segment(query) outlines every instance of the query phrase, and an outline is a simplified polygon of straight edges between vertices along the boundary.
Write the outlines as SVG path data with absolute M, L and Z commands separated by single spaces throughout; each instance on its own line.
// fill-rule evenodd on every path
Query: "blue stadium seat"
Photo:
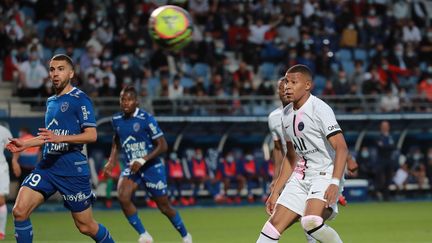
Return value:
M 314 78 L 314 87 L 313 91 L 314 95 L 321 95 L 325 87 L 326 79 L 325 77 L 320 75 L 316 75 Z
M 0 109 L 0 117 L 7 117 L 8 116 L 8 112 L 6 110 L 2 109 Z
M 352 54 L 350 50 L 348 49 L 340 49 L 337 54 L 338 57 L 341 62 L 348 61 L 348 60 L 352 60 Z
M 351 75 L 354 71 L 355 70 L 354 66 L 354 62 L 352 61 L 350 61 L 346 60 L 348 61 L 343 61 L 342 63 L 342 67 L 344 71 L 345 71 L 347 75 Z
M 275 66 L 273 63 L 267 62 L 265 62 L 259 66 L 259 73 L 263 80 L 274 80 L 275 78 Z
M 180 80 L 181 85 L 185 88 L 190 88 L 194 85 L 194 81 L 190 78 L 186 77 L 182 77 Z
M 193 67 L 193 73 L 195 77 L 200 77 L 204 78 L 204 85 L 207 89 L 209 85 L 211 71 L 209 65 L 205 63 L 196 63 Z
M 368 54 L 367 53 L 364 49 L 358 48 L 357 47 L 354 51 L 354 57 L 355 59 L 362 60 L 364 62 L 366 62 L 368 58 Z

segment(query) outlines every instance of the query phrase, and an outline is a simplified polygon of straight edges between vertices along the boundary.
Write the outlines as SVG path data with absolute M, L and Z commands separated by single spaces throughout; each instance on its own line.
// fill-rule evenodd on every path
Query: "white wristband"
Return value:
M 331 181 L 330 185 L 331 184 L 333 184 L 339 187 L 340 183 L 340 179 L 336 178 L 332 178 Z
M 137 162 L 142 165 L 143 165 L 147 162 L 146 161 L 144 158 L 141 158 L 133 160 L 133 162 Z

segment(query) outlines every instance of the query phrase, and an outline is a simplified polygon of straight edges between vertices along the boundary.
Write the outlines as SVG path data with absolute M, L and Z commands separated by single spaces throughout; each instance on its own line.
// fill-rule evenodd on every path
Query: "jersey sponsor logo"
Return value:
M 301 131 L 304 129 L 305 125 L 303 122 L 300 122 L 298 125 L 298 130 Z
M 89 193 L 89 195 L 86 195 L 82 192 L 78 192 L 77 194 L 73 194 L 65 195 L 63 194 L 62 196 L 65 201 L 76 202 L 81 202 L 86 200 L 92 196 L 92 192 Z
M 138 132 L 140 128 L 140 124 L 137 122 L 133 124 L 133 130 L 136 132 Z
M 335 130 L 336 129 L 340 129 L 340 128 L 339 124 L 335 124 L 335 125 L 328 126 L 328 130 L 331 131 Z
M 86 106 L 81 106 L 82 114 L 83 114 L 83 118 L 84 120 L 88 120 L 88 116 L 90 113 L 90 111 L 87 111 L 87 110 Z
M 69 107 L 69 103 L 67 102 L 63 102 L 61 105 L 61 111 L 63 112 L 67 111 Z
M 149 126 L 153 134 L 157 134 L 158 132 L 156 126 L 154 124 L 150 123 Z
M 69 144 L 67 143 L 60 143 L 54 144 L 56 143 L 51 143 L 48 145 L 48 153 L 55 152 L 69 151 Z M 63 129 L 55 129 L 51 130 L 55 135 L 66 136 L 70 135 L 69 134 L 69 130 Z
M 146 155 L 147 155 L 146 143 L 144 141 L 138 142 L 136 142 L 136 140 L 133 136 L 129 136 L 122 144 L 122 148 L 123 146 L 125 153 L 129 156 L 127 157 L 131 160 L 144 157 Z
M 146 187 L 153 189 L 160 190 L 162 190 L 166 188 L 168 186 L 165 183 L 160 180 L 155 184 L 156 183 L 146 182 Z

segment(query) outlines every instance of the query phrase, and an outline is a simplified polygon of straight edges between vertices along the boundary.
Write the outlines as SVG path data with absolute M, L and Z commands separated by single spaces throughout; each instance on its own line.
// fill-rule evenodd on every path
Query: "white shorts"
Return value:
M 0 162 L 0 195 L 8 195 L 9 193 L 10 180 L 9 173 L 9 168 L 7 162 L 3 163 L 4 162 Z
M 293 211 L 299 215 L 303 217 L 306 207 L 306 201 L 309 199 L 318 199 L 323 201 L 327 201 L 324 198 L 324 194 L 331 182 L 331 179 L 328 174 L 323 176 L 317 175 L 310 179 L 299 179 L 295 176 L 291 177 L 286 184 L 284 189 L 278 199 L 277 203 Z M 330 206 L 333 210 L 332 214 L 329 218 L 329 220 L 335 218 L 338 212 L 337 202 Z

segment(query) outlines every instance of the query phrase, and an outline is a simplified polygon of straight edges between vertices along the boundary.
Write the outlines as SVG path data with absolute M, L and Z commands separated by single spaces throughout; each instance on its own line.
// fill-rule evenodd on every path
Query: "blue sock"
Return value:
M 127 216 L 127 220 L 138 233 L 141 234 L 145 233 L 145 229 L 141 221 L 138 216 L 137 211 L 136 213 L 130 216 Z
M 98 243 L 114 243 L 114 241 L 111 236 L 108 230 L 101 224 L 99 224 L 99 228 L 98 231 L 93 239 Z
M 177 211 L 176 214 L 173 218 L 170 218 L 170 220 L 172 224 L 177 230 L 181 235 L 183 237 L 185 237 L 187 235 L 187 231 L 181 218 L 179 213 Z
M 14 221 L 15 229 L 15 235 L 17 243 L 31 243 L 33 239 L 33 234 L 32 225 L 30 219 L 26 219 L 28 220 L 20 221 Z

